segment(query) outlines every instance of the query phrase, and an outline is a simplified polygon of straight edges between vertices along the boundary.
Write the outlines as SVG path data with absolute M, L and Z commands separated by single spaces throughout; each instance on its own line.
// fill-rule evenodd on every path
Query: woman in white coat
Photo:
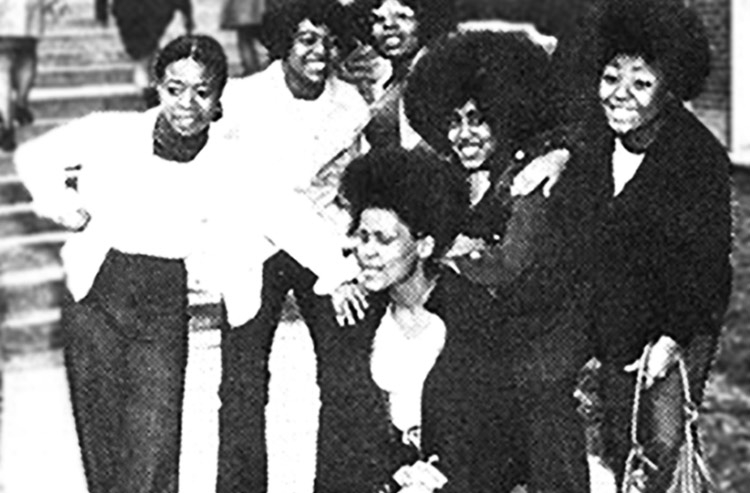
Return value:
M 65 244 L 62 254 L 70 297 L 63 309 L 65 357 L 78 436 L 90 493 L 177 492 L 182 402 L 187 352 L 188 319 L 185 259 L 199 252 L 209 252 L 208 261 L 223 294 L 238 284 L 238 276 L 221 275 L 231 271 L 231 256 L 224 254 L 220 224 L 223 190 L 221 178 L 235 157 L 231 141 L 210 124 L 221 116 L 220 98 L 227 79 L 227 60 L 219 43 L 207 36 L 181 36 L 166 46 L 158 55 L 153 68 L 161 105 L 148 111 L 95 113 L 74 121 L 20 147 L 15 156 L 16 165 L 34 199 L 37 212 L 76 232 Z M 65 168 L 81 166 L 76 190 L 65 185 Z

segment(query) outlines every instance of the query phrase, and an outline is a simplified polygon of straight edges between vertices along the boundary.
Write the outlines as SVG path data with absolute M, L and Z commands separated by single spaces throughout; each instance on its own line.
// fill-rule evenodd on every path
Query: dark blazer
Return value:
M 595 211 L 596 217 L 590 236 L 594 242 L 596 254 L 592 257 L 595 276 L 594 310 L 599 358 L 623 364 L 637 359 L 646 343 L 666 334 L 685 346 L 697 334 L 707 335 L 715 339 L 720 331 L 731 288 L 731 223 L 729 161 L 725 149 L 697 118 L 675 102 L 665 109 L 664 120 L 654 140 L 646 147 L 644 160 L 633 178 L 617 197 L 613 197 L 612 160 L 614 137 L 610 132 L 590 131 L 587 146 L 579 146 L 575 161 L 570 167 L 572 181 L 578 182 L 582 202 Z
M 463 257 L 456 261 L 460 272 L 472 281 L 490 287 L 501 308 L 503 326 L 515 333 L 514 340 L 521 344 L 515 354 L 517 362 L 515 369 L 520 379 L 527 379 L 531 374 L 546 381 L 570 377 L 589 359 L 591 352 L 589 337 L 591 322 L 588 311 L 591 293 L 588 263 L 590 243 L 586 233 L 593 214 L 576 204 L 576 186 L 568 183 L 564 174 L 548 199 L 538 190 L 526 197 L 510 198 L 508 189 L 513 177 L 529 160 L 499 166 L 506 168 L 496 177 L 494 188 L 473 209 L 465 233 L 471 236 L 493 237 L 494 243 L 481 254 Z M 486 225 L 484 233 L 477 223 Z M 504 226 L 497 218 L 506 218 Z
M 354 327 L 338 327 L 328 298 L 315 298 L 311 326 L 317 358 L 321 403 L 315 491 L 329 493 L 371 492 L 387 482 L 398 468 L 417 459 L 415 454 L 401 445 L 401 437 L 391 425 L 386 394 L 373 382 L 370 372 L 370 358 L 374 334 L 385 312 L 387 301 L 384 296 L 375 296 L 364 320 Z M 489 293 L 446 269 L 441 275 L 425 307 L 440 317 L 447 327 L 445 346 L 425 382 L 422 399 L 422 457 L 439 456 L 437 466 L 449 479 L 444 492 L 487 491 L 492 480 L 483 475 L 480 458 L 488 454 L 499 461 L 500 455 L 476 445 L 477 436 L 484 427 L 477 404 L 493 383 L 508 374 L 507 361 L 496 348 L 503 345 L 503 334 L 493 326 L 495 308 Z

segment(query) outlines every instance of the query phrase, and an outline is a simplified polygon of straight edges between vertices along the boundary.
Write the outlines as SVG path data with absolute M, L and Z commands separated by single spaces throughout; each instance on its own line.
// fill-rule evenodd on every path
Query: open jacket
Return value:
M 414 462 L 419 456 L 404 447 L 390 420 L 387 395 L 373 381 L 370 371 L 370 359 L 374 336 L 387 307 L 386 296 L 375 295 L 364 319 L 354 327 L 338 327 L 328 298 L 316 297 L 312 303 L 313 317 L 306 318 L 311 325 L 318 365 L 318 380 L 321 392 L 321 404 L 315 487 L 316 492 L 371 492 L 387 483 L 398 468 Z M 442 319 L 447 329 L 444 347 L 425 381 L 422 396 L 422 457 L 438 456 L 437 466 L 449 479 L 444 492 L 489 491 L 488 481 L 480 465 L 482 456 L 493 453 L 473 446 L 483 428 L 478 403 L 497 379 L 507 376 L 507 360 L 497 348 L 502 347 L 505 335 L 492 322 L 498 318 L 493 314 L 494 306 L 488 292 L 452 272 L 444 270 L 425 307 Z
M 625 364 L 637 359 L 646 343 L 666 334 L 685 347 L 698 334 L 718 337 L 731 290 L 731 218 L 729 160 L 725 149 L 695 116 L 676 102 L 665 108 L 664 121 L 654 139 L 645 149 L 645 157 L 632 179 L 617 196 L 613 196 L 612 159 L 614 136 L 611 132 L 594 129 L 582 133 L 585 145 L 574 145 L 573 159 L 565 173 L 578 184 L 580 202 L 596 216 L 588 235 L 594 243 L 594 315 L 600 358 Z

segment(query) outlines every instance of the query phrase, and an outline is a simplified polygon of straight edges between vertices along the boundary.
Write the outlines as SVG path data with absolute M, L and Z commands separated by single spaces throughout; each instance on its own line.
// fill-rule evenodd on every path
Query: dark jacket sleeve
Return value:
M 731 210 L 729 174 L 730 162 L 724 149 L 692 115 L 683 115 L 678 126 L 670 132 L 670 139 L 662 149 L 663 157 L 672 161 L 665 167 L 673 173 L 674 185 L 668 189 L 666 201 L 669 206 L 665 219 L 667 223 L 662 278 L 666 309 L 662 331 L 685 346 L 695 334 L 718 336 L 727 306 L 731 288 Z

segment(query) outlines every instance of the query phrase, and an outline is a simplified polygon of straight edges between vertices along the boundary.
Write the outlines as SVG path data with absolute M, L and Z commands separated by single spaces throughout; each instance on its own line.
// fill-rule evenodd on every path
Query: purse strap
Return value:
M 683 406 L 685 443 L 690 457 L 696 459 L 690 461 L 690 467 L 697 466 L 700 474 L 704 479 L 709 491 L 718 491 L 710 471 L 704 459 L 696 452 L 693 427 L 698 418 L 698 410 L 690 395 L 690 385 L 686 362 L 682 354 L 678 353 L 676 358 L 682 386 L 684 402 Z M 622 491 L 627 493 L 637 458 L 647 465 L 654 471 L 658 470 L 658 466 L 645 455 L 644 449 L 638 440 L 638 419 L 642 395 L 643 394 L 646 374 L 646 365 L 651 353 L 654 343 L 649 343 L 644 350 L 644 354 L 639 362 L 631 418 L 631 449 L 627 457 L 625 474 L 623 480 Z
M 644 387 L 646 368 L 646 363 L 649 359 L 654 343 L 650 343 L 645 347 L 643 356 L 639 360 L 631 415 L 630 436 L 631 446 L 626 461 L 625 470 L 621 492 L 626 493 L 630 492 L 630 482 L 634 480 L 633 476 L 636 460 L 639 460 L 650 467 L 654 472 L 659 467 L 645 455 L 644 447 L 638 442 L 638 421 L 641 399 Z

